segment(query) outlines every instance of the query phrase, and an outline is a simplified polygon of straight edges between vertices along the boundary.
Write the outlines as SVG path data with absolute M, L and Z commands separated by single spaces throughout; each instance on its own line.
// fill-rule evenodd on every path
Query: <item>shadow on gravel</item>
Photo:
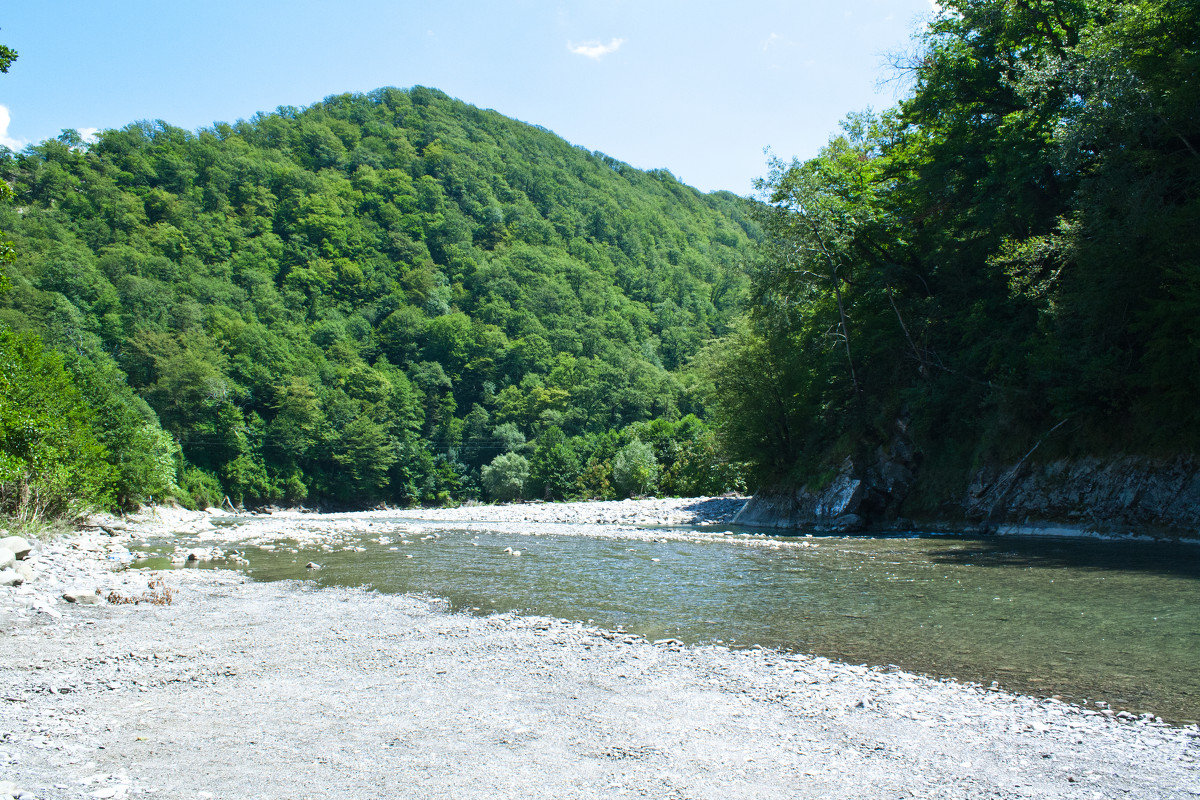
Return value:
M 704 518 L 722 521 L 729 521 L 745 504 L 748 498 L 706 498 L 689 503 L 680 506 L 681 510 L 685 510 L 693 513 L 699 518 Z
M 1099 571 L 1145 572 L 1200 580 L 1200 546 L 1180 543 L 1152 542 L 1129 542 L 1002 537 L 991 541 L 972 541 L 970 547 L 933 551 L 928 555 L 936 563 L 985 567 L 1035 568 L 1066 568 Z

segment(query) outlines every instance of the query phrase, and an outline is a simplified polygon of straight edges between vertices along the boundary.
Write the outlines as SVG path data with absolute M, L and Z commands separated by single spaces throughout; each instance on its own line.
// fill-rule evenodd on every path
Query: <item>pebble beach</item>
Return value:
M 796 653 L 658 641 L 552 617 L 451 613 L 439 598 L 317 587 L 308 582 L 257 583 L 230 569 L 132 570 L 146 537 L 181 536 L 174 561 L 225 559 L 234 567 L 242 548 L 288 541 L 338 547 L 340 532 L 377 526 L 381 536 L 434 536 L 439 527 L 624 537 L 685 535 L 660 526 L 700 525 L 690 536 L 719 537 L 742 501 L 733 498 L 500 506 L 406 511 L 403 526 L 388 521 L 388 513 L 238 515 L 155 508 L 126 519 L 98 518 L 76 533 L 35 543 L 7 569 L 20 576 L 0 591 L 0 798 L 85 798 L 669 797 L 680 798 L 1183 798 L 1200 796 L 1200 729 L 1137 716 Z

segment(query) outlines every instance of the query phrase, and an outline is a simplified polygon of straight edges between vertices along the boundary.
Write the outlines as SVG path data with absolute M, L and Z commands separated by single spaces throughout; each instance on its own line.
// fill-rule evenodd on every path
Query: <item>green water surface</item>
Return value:
M 526 536 L 445 530 L 436 539 L 380 544 L 367 532 L 338 552 L 248 550 L 249 573 L 259 580 L 312 579 L 324 585 L 368 586 L 383 592 L 421 592 L 445 598 L 457 609 L 535 613 L 623 628 L 650 638 L 785 648 L 858 663 L 885 665 L 1081 702 L 1105 701 L 1115 708 L 1151 712 L 1181 723 L 1200 718 L 1200 546 L 1039 538 L 895 537 L 817 537 L 801 540 L 815 546 L 776 548 L 746 545 L 748 537 L 726 537 L 725 541 L 624 541 L 583 536 Z M 317 573 L 303 568 L 311 560 L 323 565 Z

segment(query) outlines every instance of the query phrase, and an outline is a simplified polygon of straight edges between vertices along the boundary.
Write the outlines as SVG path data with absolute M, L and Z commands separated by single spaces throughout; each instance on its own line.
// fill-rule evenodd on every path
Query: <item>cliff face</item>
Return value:
M 747 526 L 853 532 L 874 528 L 889 528 L 897 526 L 901 505 L 916 480 L 917 461 L 916 454 L 901 425 L 889 447 L 879 447 L 866 464 L 856 464 L 850 457 L 844 461 L 832 481 L 822 488 L 780 489 L 759 491 L 735 518 L 733 523 Z
M 965 518 L 986 528 L 1034 527 L 1060 525 L 1102 533 L 1147 533 L 1192 538 L 1200 536 L 1200 462 L 1187 456 L 1165 461 L 1125 456 L 1117 459 L 1088 458 L 1031 465 L 1013 470 L 981 469 L 975 476 L 962 503 Z
M 985 467 L 975 474 L 963 498 L 950 498 L 961 511 L 960 519 L 916 520 L 903 518 L 903 497 L 918 478 L 911 462 L 892 453 L 862 471 L 847 461 L 829 486 L 817 491 L 777 489 L 761 492 L 749 501 L 733 522 L 747 526 L 834 531 L 917 529 L 954 529 L 990 532 L 1091 532 L 1109 534 L 1145 534 L 1175 538 L 1200 538 L 1200 462 L 1190 457 L 1162 460 L 1134 457 L 1110 459 L 1088 458 L 1019 465 L 1008 468 Z M 888 480 L 889 475 L 907 480 Z

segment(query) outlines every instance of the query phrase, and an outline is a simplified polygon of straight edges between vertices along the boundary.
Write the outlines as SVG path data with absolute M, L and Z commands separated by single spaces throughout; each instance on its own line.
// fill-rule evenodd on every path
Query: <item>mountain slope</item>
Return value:
M 758 231 L 747 215 L 747 201 L 725 192 L 704 196 L 662 171 L 642 172 L 606 156 L 582 150 L 545 131 L 419 88 L 332 97 L 305 109 L 288 108 L 192 133 L 159 122 L 134 124 L 86 144 L 73 132 L 0 159 L 0 173 L 16 192 L 15 204 L 0 209 L 0 229 L 11 233 L 18 255 L 0 317 L 11 328 L 38 330 L 54 347 L 122 375 L 183 448 L 177 477 L 198 503 L 227 494 L 244 502 L 313 499 L 346 503 L 431 500 L 476 494 L 482 467 L 498 453 L 529 451 L 546 430 L 567 437 L 581 472 L 590 461 L 599 472 L 592 484 L 572 478 L 576 491 L 608 491 L 603 467 L 633 434 L 599 440 L 632 424 L 704 411 L 678 372 L 709 338 L 722 334 L 746 297 L 743 259 Z

